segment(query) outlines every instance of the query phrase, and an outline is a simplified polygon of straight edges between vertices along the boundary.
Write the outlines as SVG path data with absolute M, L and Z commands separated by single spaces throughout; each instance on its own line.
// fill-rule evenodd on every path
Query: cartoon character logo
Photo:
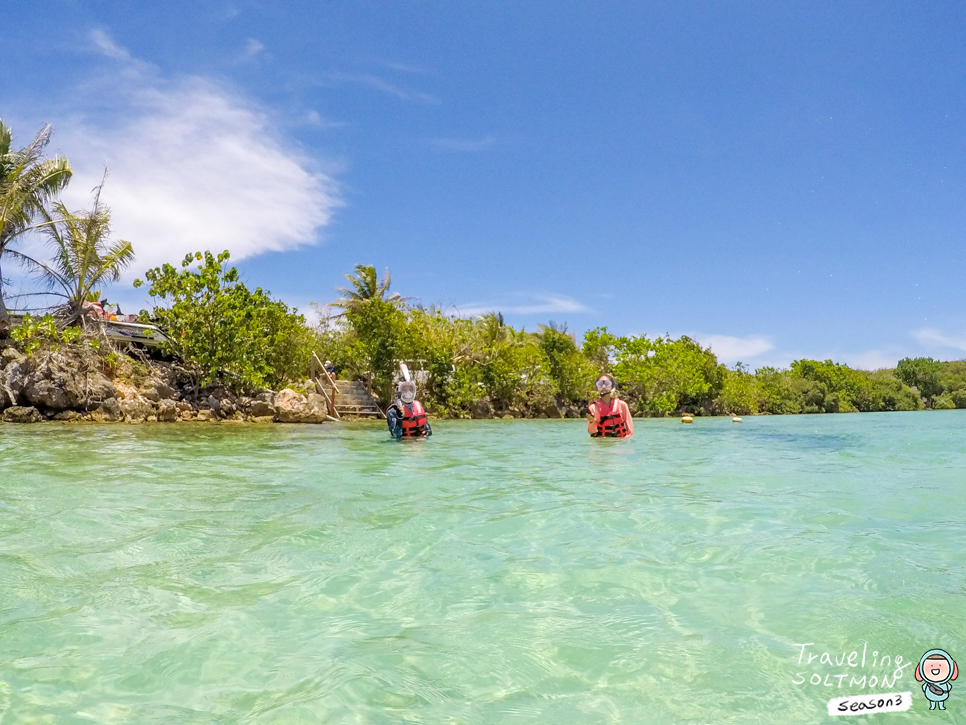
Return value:
M 923 655 L 916 670 L 915 675 L 917 681 L 923 682 L 922 689 L 927 699 L 930 703 L 930 710 L 936 709 L 937 705 L 940 710 L 945 710 L 944 702 L 948 699 L 952 687 L 951 681 L 958 678 L 958 668 L 956 663 L 948 653 L 941 649 L 931 649 Z

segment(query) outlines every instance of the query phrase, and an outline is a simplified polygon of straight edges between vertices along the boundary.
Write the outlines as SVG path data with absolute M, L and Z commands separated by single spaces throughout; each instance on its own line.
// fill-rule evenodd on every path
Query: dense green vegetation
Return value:
M 150 284 L 149 294 L 162 302 L 151 312 L 141 313 L 144 321 L 154 322 L 169 335 L 166 352 L 192 364 L 201 384 L 221 382 L 238 392 L 263 386 L 278 387 L 287 382 L 304 378 L 316 337 L 306 325 L 303 317 L 259 288 L 251 292 L 240 279 L 236 268 L 223 266 L 230 259 L 227 250 L 216 257 L 209 252 L 186 255 L 179 270 L 168 264 L 147 271 L 145 277 Z M 135 280 L 135 287 L 141 287 L 143 280 Z
M 356 292 L 334 304 L 344 311 L 320 326 L 316 343 L 321 355 L 333 361 L 344 376 L 366 379 L 383 399 L 390 394 L 398 362 L 405 361 L 413 369 L 426 371 L 420 396 L 437 415 L 469 415 L 483 402 L 498 412 L 522 415 L 558 414 L 568 408 L 579 410 L 592 395 L 592 381 L 601 372 L 610 372 L 617 378 L 621 394 L 636 415 L 655 416 L 686 412 L 701 415 L 728 414 L 777 414 L 909 410 L 966 407 L 966 362 L 937 362 L 927 358 L 901 360 L 896 370 L 858 371 L 828 360 L 796 360 L 787 371 L 764 367 L 752 373 L 740 364 L 732 370 L 718 362 L 713 352 L 687 337 L 615 336 L 602 327 L 586 332 L 580 345 L 565 327 L 550 323 L 532 332 L 511 328 L 498 313 L 470 320 L 449 316 L 438 310 L 408 304 L 396 294 L 388 297 L 389 277 L 377 286 L 375 268 L 359 266 L 350 277 Z
M 531 332 L 512 328 L 497 312 L 468 320 L 416 304 L 392 291 L 388 272 L 380 279 L 372 266 L 358 265 L 318 326 L 308 326 L 304 317 L 260 288 L 249 290 L 229 262 L 229 254 L 204 251 L 184 257 L 179 269 L 169 264 L 147 271 L 144 277 L 156 305 L 140 317 L 161 327 L 170 337 L 163 352 L 178 358 L 202 385 L 223 385 L 239 392 L 278 387 L 304 380 L 312 352 L 334 362 L 341 376 L 365 380 L 380 400 L 389 401 L 400 361 L 419 371 L 420 397 L 435 415 L 463 416 L 496 413 L 524 416 L 579 414 L 593 394 L 592 383 L 601 371 L 615 375 L 620 393 L 637 416 L 658 416 L 687 412 L 700 415 L 812 413 L 966 408 L 966 361 L 940 362 L 927 358 L 903 359 L 894 370 L 858 371 L 828 360 L 795 360 L 788 369 L 760 368 L 753 373 L 740 364 L 731 369 L 719 363 L 712 351 L 687 337 L 616 336 L 603 327 L 587 331 L 580 342 L 564 326 L 550 322 Z M 110 213 L 95 194 L 92 211 L 70 213 L 54 196 L 69 182 L 71 170 L 67 159 L 42 155 L 51 131 L 46 127 L 25 149 L 13 150 L 10 130 L 0 122 L 0 257 L 11 257 L 37 274 L 42 285 L 64 297 L 53 316 L 26 321 L 9 336 L 24 348 L 48 341 L 69 344 L 81 335 L 73 329 L 85 307 L 134 260 L 131 243 L 110 240 Z M 30 259 L 13 247 L 27 232 L 45 234 L 53 254 L 48 262 Z M 7 317 L 0 285 L 0 324 Z

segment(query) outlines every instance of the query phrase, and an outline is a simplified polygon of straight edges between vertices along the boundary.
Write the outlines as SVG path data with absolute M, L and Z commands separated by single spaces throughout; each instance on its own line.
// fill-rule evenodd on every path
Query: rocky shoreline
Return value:
M 250 395 L 238 395 L 222 385 L 197 386 L 191 374 L 177 363 L 160 361 L 145 357 L 139 360 L 115 351 L 104 354 L 78 343 L 26 353 L 12 346 L 0 348 L 0 423 L 36 423 L 45 421 L 88 422 L 166 423 L 189 422 L 237 422 L 315 424 L 329 421 L 327 399 L 312 391 L 312 381 L 278 391 L 264 389 Z M 485 398 L 474 402 L 471 410 L 458 417 L 479 419 L 546 418 L 582 418 L 578 407 L 556 401 L 538 410 L 495 410 Z
M 4 347 L 0 353 L 0 421 L 12 423 L 31 423 L 47 421 L 129 422 L 197 422 L 320 423 L 328 419 L 324 396 L 288 388 L 280 391 L 263 390 L 251 396 L 238 395 L 219 385 L 199 387 L 191 383 L 191 376 L 177 364 L 147 359 L 137 361 L 120 354 L 100 355 L 81 345 L 51 350 L 37 351 L 29 355 L 12 347 Z

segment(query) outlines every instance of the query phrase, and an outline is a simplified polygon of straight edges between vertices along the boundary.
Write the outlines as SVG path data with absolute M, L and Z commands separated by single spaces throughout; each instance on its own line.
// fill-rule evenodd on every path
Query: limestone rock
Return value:
M 555 402 L 551 402 L 535 407 L 534 411 L 538 417 L 551 418 L 561 418 L 565 417 L 566 409 L 563 405 L 559 405 Z
M 326 419 L 328 411 L 328 403 L 324 396 L 316 393 L 309 393 L 306 397 L 308 403 L 314 414 L 320 417 L 320 422 Z
M 36 408 L 31 406 L 26 407 L 20 406 L 12 406 L 3 411 L 3 421 L 13 423 L 33 423 L 40 422 L 45 419 Z
M 173 387 L 165 383 L 161 383 L 155 386 L 155 389 L 159 396 L 163 400 L 175 400 L 178 396 L 178 391 Z
M 197 412 L 196 420 L 203 422 L 206 422 L 215 419 L 216 417 L 211 410 L 206 409 L 202 409 Z
M 175 422 L 178 417 L 178 409 L 175 401 L 168 399 L 163 399 L 159 401 L 157 409 L 157 420 L 161 422 Z
M 14 406 L 22 402 L 22 391 L 26 381 L 28 369 L 28 363 L 21 355 L 19 359 L 12 359 L 5 366 L 0 374 L 0 410 L 9 406 Z
M 250 416 L 255 417 L 275 416 L 276 412 L 276 408 L 269 403 L 259 399 L 256 399 L 249 403 L 247 407 L 247 411 Z
M 485 397 L 480 399 L 474 400 L 471 406 L 471 414 L 474 419 L 484 419 L 492 417 L 492 410 L 489 402 Z
M 142 421 L 154 413 L 154 409 L 150 402 L 139 396 L 136 398 L 124 398 L 119 401 L 119 405 L 126 419 L 133 421 Z
M 116 398 L 109 398 L 102 403 L 96 410 L 91 413 L 91 419 L 99 422 L 120 421 L 124 419 L 124 414 Z
M 80 396 L 77 391 L 68 391 L 66 385 L 59 380 L 53 380 L 44 378 L 38 379 L 28 379 L 23 390 L 23 397 L 33 405 L 59 411 L 73 407 L 73 404 L 77 403 Z
M 89 409 L 98 405 L 102 402 L 108 399 L 117 397 L 117 392 L 113 383 L 100 373 L 95 372 L 88 375 L 86 383 L 86 403 L 85 407 Z
M 26 358 L 26 356 L 13 347 L 5 347 L 1 353 L 0 351 L 0 368 L 5 368 L 12 362 L 23 362 Z
M 76 356 L 59 352 L 47 352 L 27 361 L 29 367 L 22 391 L 23 398 L 32 405 L 55 411 L 84 407 L 87 398 L 85 376 L 79 373 L 82 361 Z
M 157 403 L 161 400 L 171 399 L 172 400 L 177 399 L 178 395 L 177 390 L 166 382 L 156 378 L 152 378 L 144 385 L 140 391 L 141 396 L 153 403 Z
M 275 397 L 276 418 L 281 423 L 319 423 L 326 420 L 325 407 L 325 402 L 322 396 L 312 394 L 307 398 L 293 390 L 287 388 L 279 392 Z
M 53 416 L 53 420 L 60 421 L 72 422 L 84 419 L 84 415 L 78 411 L 70 410 L 66 410 L 58 413 Z

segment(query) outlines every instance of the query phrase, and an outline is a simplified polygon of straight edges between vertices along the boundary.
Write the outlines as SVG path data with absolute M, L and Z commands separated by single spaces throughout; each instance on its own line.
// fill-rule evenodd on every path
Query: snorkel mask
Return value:
M 602 376 L 595 381 L 595 387 L 598 393 L 603 396 L 613 392 L 615 387 L 614 382 L 610 377 Z
M 402 402 L 408 405 L 414 401 L 416 396 L 416 387 L 414 383 L 410 381 L 402 381 L 398 387 L 398 396 Z

